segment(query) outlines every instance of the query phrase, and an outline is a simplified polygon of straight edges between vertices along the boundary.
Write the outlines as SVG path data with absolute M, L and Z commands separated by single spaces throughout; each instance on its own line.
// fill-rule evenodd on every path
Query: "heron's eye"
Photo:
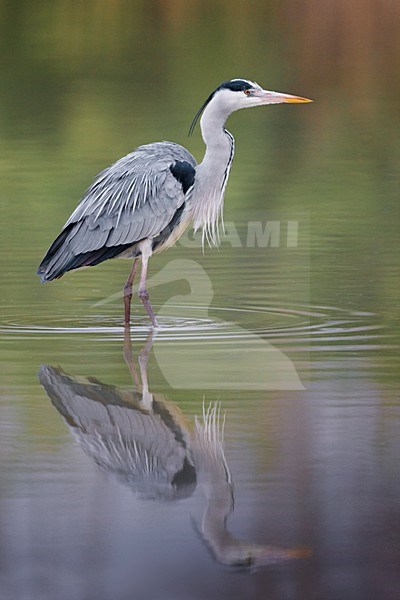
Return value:
M 251 90 L 247 89 L 245 91 L 244 89 L 244 93 L 246 96 L 250 96 L 251 92 Z

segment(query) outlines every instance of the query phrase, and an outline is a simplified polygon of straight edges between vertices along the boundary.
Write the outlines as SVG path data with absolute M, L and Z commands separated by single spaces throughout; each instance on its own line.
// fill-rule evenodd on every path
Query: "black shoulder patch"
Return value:
M 195 170 L 193 166 L 188 162 L 183 160 L 184 161 L 176 161 L 170 168 L 171 172 L 176 179 L 181 183 L 184 194 L 193 186 L 195 178 Z

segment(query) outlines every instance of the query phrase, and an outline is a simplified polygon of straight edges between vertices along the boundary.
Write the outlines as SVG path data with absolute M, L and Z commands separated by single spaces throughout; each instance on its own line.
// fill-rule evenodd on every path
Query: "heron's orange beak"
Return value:
M 258 96 L 261 104 L 267 104 L 290 103 L 305 103 L 314 102 L 310 99 L 306 98 L 283 93 L 263 90 L 253 95 Z
M 282 101 L 285 103 L 306 103 L 313 102 L 313 100 L 307 98 L 295 96 L 286 95 L 285 99 Z

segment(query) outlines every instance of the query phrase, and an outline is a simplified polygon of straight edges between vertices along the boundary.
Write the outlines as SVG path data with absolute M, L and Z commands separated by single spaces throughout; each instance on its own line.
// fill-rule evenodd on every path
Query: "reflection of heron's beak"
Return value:
M 306 98 L 283 93 L 263 90 L 258 93 L 254 94 L 259 98 L 261 104 L 267 104 L 290 103 L 308 103 L 313 102 L 313 100 Z

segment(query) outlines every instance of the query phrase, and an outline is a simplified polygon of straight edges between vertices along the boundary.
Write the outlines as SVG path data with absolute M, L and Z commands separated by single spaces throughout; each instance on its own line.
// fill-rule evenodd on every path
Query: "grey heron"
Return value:
M 191 222 L 196 232 L 201 227 L 204 241 L 214 246 L 219 244 L 219 224 L 222 214 L 225 190 L 234 154 L 234 138 L 224 127 L 226 120 L 231 113 L 239 109 L 270 104 L 312 102 L 306 98 L 265 90 L 256 83 L 245 79 L 233 79 L 219 85 L 208 97 L 197 112 L 189 130 L 191 135 L 198 119 L 206 149 L 203 161 L 198 164 L 190 152 L 179 144 L 164 141 L 143 145 L 98 174 L 44 257 L 38 269 L 42 283 L 58 278 L 68 271 L 98 264 L 108 259 L 119 257 L 133 259 L 133 265 L 124 288 L 125 323 L 129 323 L 133 283 L 140 257 L 142 262 L 138 294 L 155 328 L 157 323 L 146 288 L 148 261 L 152 255 L 173 245 Z

